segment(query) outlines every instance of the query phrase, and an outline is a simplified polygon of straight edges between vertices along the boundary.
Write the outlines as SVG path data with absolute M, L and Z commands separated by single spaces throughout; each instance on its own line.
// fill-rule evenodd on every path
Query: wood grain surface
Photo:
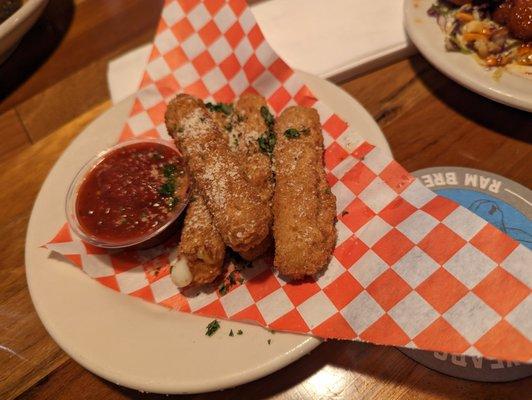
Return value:
M 141 394 L 109 383 L 88 372 L 62 352 L 45 331 L 31 304 L 24 273 L 24 255 L 25 232 L 34 200 L 43 181 L 56 160 L 72 139 L 91 121 L 111 106 L 105 76 L 108 60 L 149 41 L 153 36 L 162 4 L 161 0 L 51 0 L 43 16 L 23 40 L 20 46 L 0 69 L 0 263 L 0 399 L 83 399 L 166 398 L 162 396 Z M 341 86 L 365 106 L 380 125 L 390 143 L 396 159 L 410 171 L 433 166 L 462 166 L 482 169 L 503 175 L 528 187 L 532 187 L 532 115 L 487 100 L 457 85 L 432 68 L 420 55 L 407 59 L 345 82 Z M 418 364 L 392 348 L 356 343 L 331 341 L 320 346 L 310 354 L 275 374 L 237 388 L 213 394 L 182 396 L 188 399 L 323 399 L 524 399 L 532 393 L 532 379 L 502 384 L 488 384 L 463 381 L 436 373 Z

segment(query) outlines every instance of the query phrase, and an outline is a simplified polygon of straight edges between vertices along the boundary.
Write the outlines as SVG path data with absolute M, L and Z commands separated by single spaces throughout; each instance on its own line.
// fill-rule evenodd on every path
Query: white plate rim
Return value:
M 516 76 L 506 72 L 502 76 L 497 82 L 493 77 L 493 71 L 488 71 L 475 61 L 473 57 L 459 53 L 447 52 L 444 47 L 444 36 L 435 20 L 427 15 L 427 10 L 435 0 L 404 0 L 404 22 L 409 37 L 424 57 L 435 67 L 449 78 L 476 93 L 490 99 L 506 105 L 526 111 L 532 112 L 532 97 L 530 93 L 532 89 L 532 80 Z M 530 89 L 529 93 L 517 91 L 515 87 L 528 82 Z
M 159 381 L 151 379 L 142 380 L 142 376 L 132 376 L 112 366 L 93 359 L 102 356 L 90 352 L 88 348 L 80 348 L 81 344 L 72 345 L 69 336 L 75 334 L 75 322 L 69 323 L 76 315 L 60 315 L 64 310 L 57 308 L 53 311 L 49 309 L 51 299 L 61 305 L 61 292 L 67 296 L 74 296 L 79 293 L 68 292 L 71 288 L 64 286 L 44 295 L 42 291 L 48 283 L 43 283 L 43 276 L 52 279 L 55 273 L 57 278 L 66 279 L 70 282 L 79 281 L 81 285 L 75 290 L 98 291 L 99 295 L 96 301 L 113 301 L 109 306 L 120 310 L 124 307 L 134 307 L 143 318 L 152 318 L 154 322 L 167 318 L 163 314 L 170 312 L 162 307 L 119 294 L 102 286 L 69 264 L 57 258 L 48 256 L 49 252 L 41 247 L 43 238 L 49 239 L 57 231 L 57 224 L 46 228 L 48 235 L 36 234 L 43 227 L 36 225 L 38 220 L 52 218 L 39 211 L 46 197 L 50 197 L 50 182 L 54 173 L 68 156 L 70 150 L 84 137 L 84 133 L 105 116 L 114 112 L 121 106 L 124 119 L 132 103 L 131 98 L 107 111 L 90 124 L 75 138 L 56 163 L 43 184 L 35 202 L 28 226 L 25 251 L 27 283 L 33 303 L 38 315 L 49 334 L 60 347 L 76 361 L 95 374 L 117 384 L 142 391 L 170 394 L 177 393 L 197 393 L 223 389 L 246 383 L 267 375 L 280 369 L 308 353 L 322 342 L 317 338 L 286 333 L 277 333 L 273 335 L 262 328 L 224 320 L 224 325 L 237 329 L 242 326 L 254 335 L 248 339 L 257 343 L 265 343 L 267 338 L 272 338 L 274 344 L 286 342 L 288 347 L 281 353 L 273 354 L 270 359 L 255 367 L 219 378 L 211 376 L 208 381 L 190 382 L 179 382 L 178 378 L 167 377 Z M 363 107 L 347 93 L 325 80 L 302 72 L 298 72 L 320 99 L 324 100 L 332 96 L 339 105 L 333 109 L 348 120 L 353 120 L 354 114 L 358 120 L 357 129 L 367 132 L 364 136 L 383 148 L 386 153 L 391 154 L 389 146 L 379 127 Z M 186 314 L 174 313 L 182 324 L 188 325 L 192 319 L 198 324 L 197 320 L 202 319 L 201 323 L 202 329 L 210 319 Z M 224 347 L 230 345 L 226 336 L 220 336 L 214 340 L 221 341 Z M 46 264 L 49 268 L 44 276 L 43 268 Z M 108 138 L 109 145 L 117 139 Z M 352 107 L 352 115 L 345 114 Z M 204 337 L 199 337 L 198 341 L 202 341 Z M 270 350 L 275 352 L 273 345 Z

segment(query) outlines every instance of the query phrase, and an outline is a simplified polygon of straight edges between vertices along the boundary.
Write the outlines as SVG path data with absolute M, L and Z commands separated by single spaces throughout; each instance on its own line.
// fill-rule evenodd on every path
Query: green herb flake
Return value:
M 219 292 L 221 296 L 223 296 L 228 293 L 229 288 L 228 287 L 225 283 L 222 283 L 218 289 Z
M 291 139 L 300 137 L 300 133 L 297 129 L 293 128 L 288 128 L 284 133 L 285 137 Z
M 223 296 L 228 293 L 231 288 L 237 284 L 237 283 L 242 284 L 244 281 L 239 275 L 237 271 L 239 270 L 237 268 L 230 273 L 219 287 L 218 289 L 219 293 Z
M 173 178 L 176 172 L 177 168 L 175 165 L 171 164 L 166 164 L 163 168 L 163 175 L 167 178 Z
M 219 105 L 220 111 L 227 115 L 230 115 L 233 111 L 233 104 L 221 103 L 217 104 Z
M 259 148 L 262 152 L 268 154 L 272 155 L 276 142 L 276 138 L 275 134 L 272 130 L 271 132 L 267 132 L 258 138 L 258 142 Z
M 243 333 L 243 331 L 239 329 L 237 332 L 237 335 L 242 335 Z
M 275 122 L 274 119 L 273 115 L 271 114 L 267 106 L 262 106 L 260 109 L 261 116 L 262 116 L 267 126 L 269 127 L 273 126 L 274 122 Z
M 206 106 L 208 110 L 215 112 L 221 112 L 227 115 L 230 115 L 233 111 L 233 104 L 229 103 L 219 103 L 215 104 L 209 102 L 204 105 Z
M 173 182 L 168 181 L 163 184 L 162 184 L 160 189 L 159 190 L 159 194 L 164 197 L 171 197 L 174 195 L 175 189 L 175 183 Z
M 175 207 L 179 202 L 179 198 L 174 196 L 172 197 L 167 197 L 166 196 L 165 201 L 167 205 L 170 209 L 174 209 Z
M 229 336 L 233 337 L 234 335 L 234 333 L 232 329 L 231 329 L 229 333 Z
M 205 335 L 210 337 L 211 336 L 220 328 L 220 325 L 218 321 L 216 320 L 212 320 L 207 326 Z

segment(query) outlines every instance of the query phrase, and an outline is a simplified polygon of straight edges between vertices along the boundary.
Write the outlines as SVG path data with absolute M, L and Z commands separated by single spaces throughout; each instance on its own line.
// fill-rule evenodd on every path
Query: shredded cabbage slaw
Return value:
M 428 15 L 436 18 L 437 23 L 445 34 L 445 48 L 449 51 L 457 51 L 467 54 L 473 54 L 479 63 L 487 67 L 499 67 L 514 63 L 525 66 L 532 66 L 532 43 L 526 43 L 511 37 L 508 29 L 492 20 L 487 4 L 466 4 L 460 7 L 454 7 L 445 1 L 439 0 L 428 9 Z

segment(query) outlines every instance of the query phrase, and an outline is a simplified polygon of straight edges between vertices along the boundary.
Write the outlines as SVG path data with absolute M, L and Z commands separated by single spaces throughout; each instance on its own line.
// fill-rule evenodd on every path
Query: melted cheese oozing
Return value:
M 180 288 L 188 286 L 192 281 L 193 277 L 188 266 L 187 259 L 183 256 L 179 256 L 176 249 L 170 254 L 171 276 L 172 281 L 176 286 Z

